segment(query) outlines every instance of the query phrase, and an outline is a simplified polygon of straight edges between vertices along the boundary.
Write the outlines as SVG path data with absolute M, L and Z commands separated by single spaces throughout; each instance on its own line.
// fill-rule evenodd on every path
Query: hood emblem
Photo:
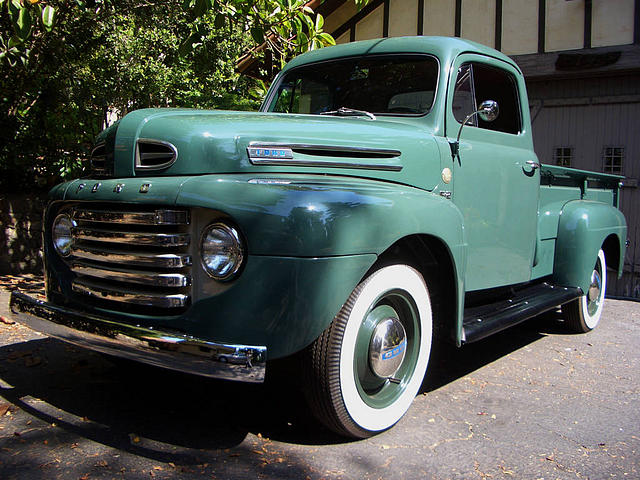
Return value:
M 80 183 L 82 184 L 79 184 L 76 190 L 76 194 L 80 192 L 82 190 L 83 190 L 86 185 L 85 183 Z
M 150 183 L 146 183 L 142 184 L 139 190 L 140 193 L 148 193 L 149 190 L 152 184 Z
M 101 187 L 101 183 L 99 182 L 95 184 L 94 184 L 92 188 L 92 193 L 93 193 L 97 192 L 100 188 Z
M 293 159 L 293 153 L 291 148 L 285 147 L 279 147 L 275 146 L 271 147 L 254 146 L 250 146 L 247 148 L 249 159 Z
M 114 187 L 113 192 L 118 193 L 122 192 L 125 186 L 125 184 L 121 183 L 119 183 Z

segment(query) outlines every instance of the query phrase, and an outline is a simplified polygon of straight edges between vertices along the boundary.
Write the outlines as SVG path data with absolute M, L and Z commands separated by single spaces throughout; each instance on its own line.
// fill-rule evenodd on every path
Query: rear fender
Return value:
M 575 200 L 566 204 L 561 213 L 559 220 L 553 279 L 556 284 L 566 286 L 576 286 L 581 288 L 583 292 L 587 291 L 591 280 L 591 276 L 598 253 L 607 239 L 612 236 L 620 247 L 617 265 L 607 265 L 617 271 L 619 277 L 622 273 L 625 249 L 625 243 L 627 227 L 624 215 L 615 207 L 600 202 L 581 200 Z

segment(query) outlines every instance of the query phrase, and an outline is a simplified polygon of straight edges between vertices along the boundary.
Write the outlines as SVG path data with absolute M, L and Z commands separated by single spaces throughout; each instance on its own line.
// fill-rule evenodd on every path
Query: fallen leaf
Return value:
M 5 324 L 8 325 L 14 325 L 15 323 L 15 322 L 11 320 L 4 316 L 0 316 L 0 322 Z
M 8 411 L 10 406 L 10 404 L 6 404 L 2 403 L 4 404 L 0 404 L 0 417 L 5 415 Z
M 133 433 L 130 433 L 129 436 L 131 442 L 136 444 L 139 443 L 140 443 L 140 437 Z
M 88 480 L 89 478 L 89 474 L 87 474 L 89 473 L 85 474 L 78 479 L 80 480 Z

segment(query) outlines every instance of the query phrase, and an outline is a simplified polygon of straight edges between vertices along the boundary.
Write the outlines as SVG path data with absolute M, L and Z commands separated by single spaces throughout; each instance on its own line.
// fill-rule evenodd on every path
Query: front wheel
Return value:
M 433 325 L 431 304 L 428 288 L 420 273 L 408 265 L 392 265 L 377 270 L 358 285 L 331 324 L 307 350 L 308 401 L 316 417 L 329 428 L 339 434 L 357 438 L 364 438 L 393 426 L 408 410 L 423 381 L 430 356 Z
M 591 277 L 591 282 L 588 290 L 585 295 L 569 303 L 562 306 L 562 312 L 565 318 L 566 324 L 571 331 L 577 333 L 586 333 L 594 329 L 599 323 L 604 304 L 606 285 L 606 265 L 605 256 L 603 250 L 599 250 L 596 262 Z

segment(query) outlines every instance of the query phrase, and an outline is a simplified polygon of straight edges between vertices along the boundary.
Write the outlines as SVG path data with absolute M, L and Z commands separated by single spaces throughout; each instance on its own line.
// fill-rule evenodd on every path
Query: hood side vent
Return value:
M 113 152 L 108 152 L 107 147 L 105 143 L 98 143 L 91 152 L 90 162 L 92 174 L 97 177 L 104 177 L 112 175 L 113 163 Z
M 402 152 L 395 150 L 365 148 L 360 148 L 336 146 L 299 145 L 292 145 L 291 148 L 294 153 L 299 153 L 307 155 L 316 156 L 346 158 L 358 158 L 381 159 L 396 158 L 400 156 Z
M 170 143 L 158 140 L 148 139 L 138 139 L 136 146 L 135 163 L 136 170 L 144 171 L 165 169 L 171 166 L 177 160 L 178 154 L 176 147 Z

